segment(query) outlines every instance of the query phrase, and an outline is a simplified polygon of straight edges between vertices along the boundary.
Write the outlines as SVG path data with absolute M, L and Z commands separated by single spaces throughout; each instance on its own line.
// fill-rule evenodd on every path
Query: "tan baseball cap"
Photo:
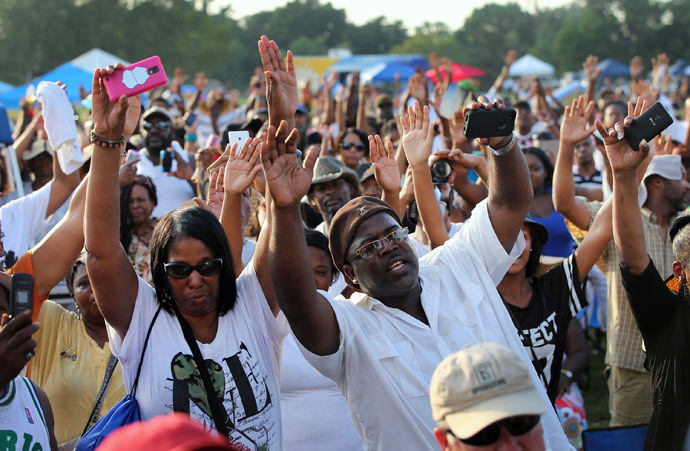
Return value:
M 432 377 L 430 387 L 430 398 L 433 416 L 437 422 L 444 421 L 455 436 L 461 439 L 469 438 L 484 428 L 495 422 L 509 417 L 523 415 L 541 415 L 547 411 L 547 407 L 539 393 L 530 373 L 532 371 L 521 357 L 503 345 L 495 343 L 482 343 L 469 346 L 445 358 L 436 369 Z

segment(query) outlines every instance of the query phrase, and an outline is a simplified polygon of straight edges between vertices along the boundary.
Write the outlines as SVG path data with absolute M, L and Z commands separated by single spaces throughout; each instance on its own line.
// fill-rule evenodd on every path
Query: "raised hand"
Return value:
M 124 134 L 127 139 L 134 131 L 139 121 L 139 117 L 141 113 L 141 102 L 140 95 L 134 96 L 129 98 L 124 95 L 121 96 L 116 103 L 112 103 L 109 98 L 107 91 L 103 83 L 102 78 L 124 67 L 122 63 L 118 63 L 115 67 L 109 66 L 105 69 L 97 68 L 94 73 L 92 89 L 92 116 L 94 123 L 94 133 L 101 138 L 112 140 L 118 140 Z
M 205 72 L 196 72 L 195 77 L 194 84 L 198 92 L 204 92 L 206 89 L 208 82 L 208 80 L 205 74 Z
M 497 97 L 492 104 L 487 97 L 482 95 L 478 97 L 477 101 L 471 101 L 463 110 L 464 117 L 466 118 L 469 110 L 478 110 L 482 108 L 489 110 L 493 108 L 501 110 L 505 108 L 503 100 Z M 503 136 L 499 137 L 485 137 L 477 138 L 478 144 L 485 146 L 489 146 L 496 149 L 506 146 L 512 138 L 511 136 Z
M 269 112 L 269 123 L 274 125 L 283 120 L 294 122 L 294 114 L 298 106 L 298 92 L 292 52 L 288 50 L 287 55 L 287 60 L 284 60 L 277 44 L 263 35 L 258 43 L 259 50 L 266 77 L 267 91 L 266 95 Z
M 224 176 L 225 168 L 221 166 L 219 169 L 210 173 L 210 178 L 207 196 L 207 201 L 203 200 L 202 198 L 196 197 L 193 200 L 201 207 L 212 213 L 220 220 L 222 205 L 224 198 Z
M 654 138 L 654 151 L 656 155 L 670 155 L 674 154 L 681 155 L 681 148 L 674 148 L 672 141 L 672 136 L 668 136 L 664 133 L 662 133 Z
M 385 149 L 383 143 L 379 135 L 371 136 L 370 134 L 369 138 L 370 158 L 375 170 L 375 178 L 378 184 L 382 187 L 384 191 L 399 191 L 401 181 L 400 172 L 397 163 L 393 157 L 394 153 L 393 145 L 391 141 L 387 141 Z
M 433 101 L 429 102 L 432 106 L 438 115 L 441 116 L 441 110 L 440 110 L 442 103 L 443 97 L 446 91 L 445 82 L 439 80 L 434 86 L 433 92 L 434 94 Z
M 240 195 L 246 191 L 252 184 L 256 176 L 261 169 L 261 165 L 258 164 L 259 156 L 258 144 L 261 143 L 259 139 L 248 138 L 244 143 L 238 154 L 237 151 L 237 143 L 233 144 L 232 149 L 228 143 L 226 154 L 229 150 L 229 157 L 225 166 L 224 181 L 224 186 L 225 192 Z
M 187 78 L 180 67 L 176 67 L 174 73 L 173 79 L 170 87 L 170 91 L 174 93 L 179 93 L 181 86 L 186 82 Z
M 408 88 L 412 96 L 422 104 L 426 103 L 428 99 L 428 89 L 425 75 L 419 72 L 408 78 Z
M 455 148 L 463 148 L 467 140 L 463 132 L 465 120 L 464 111 L 460 109 L 456 110 L 453 116 L 450 120 L 450 132 L 454 149 Z
M 585 109 L 583 96 L 580 96 L 573 100 L 571 106 L 566 106 L 560 130 L 560 137 L 561 141 L 574 144 L 585 139 L 595 131 L 595 126 L 588 126 L 594 111 L 595 104 L 591 100 Z
M 630 73 L 632 80 L 636 80 L 641 77 L 644 70 L 644 67 L 641 56 L 634 56 L 631 60 L 629 65 L 630 69 Z
M 583 67 L 587 80 L 591 83 L 595 83 L 599 77 L 601 73 L 601 69 L 597 69 L 598 57 L 594 55 L 589 55 L 583 63 Z
M 408 106 L 408 115 L 407 120 L 401 120 L 401 124 L 403 129 L 403 136 L 402 138 L 404 151 L 408 161 L 411 166 L 422 164 L 426 165 L 432 148 L 434 132 L 429 123 L 429 111 L 427 105 L 422 109 L 419 102 L 415 100 L 414 107 Z
M 517 54 L 516 50 L 512 49 L 510 49 L 504 58 L 504 64 L 509 68 L 517 59 Z
M 329 75 L 327 78 L 324 78 L 323 83 L 325 91 L 329 94 L 331 93 L 338 80 L 338 75 L 337 71 L 333 70 Z
M 607 130 L 599 120 L 595 121 L 595 126 L 603 138 L 609 160 L 611 164 L 611 167 L 614 172 L 637 171 L 637 168 L 642 164 L 650 150 L 649 144 L 644 140 L 640 141 L 639 151 L 634 151 L 628 144 L 624 138 L 625 134 L 625 127 L 631 125 L 634 118 L 638 117 L 646 108 L 646 103 L 638 97 L 638 101 L 634 108 L 631 102 L 628 103 L 628 114 L 623 122 L 616 123 L 613 128 Z
M 297 207 L 302 197 L 308 192 L 312 180 L 313 168 L 319 152 L 310 151 L 305 158 L 303 166 L 298 163 L 296 152 L 296 144 L 299 134 L 297 130 L 293 129 L 288 136 L 288 128 L 286 120 L 281 122 L 277 131 L 273 125 L 268 127 L 266 143 L 260 143 L 261 163 L 264 169 L 266 184 L 273 200 L 273 205 L 278 208 Z

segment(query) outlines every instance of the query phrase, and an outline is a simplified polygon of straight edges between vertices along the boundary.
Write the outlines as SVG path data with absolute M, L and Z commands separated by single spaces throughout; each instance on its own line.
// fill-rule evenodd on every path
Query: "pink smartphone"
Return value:
M 108 92 L 110 101 L 115 103 L 123 94 L 129 97 L 148 91 L 166 84 L 168 80 L 161 62 L 159 56 L 153 56 L 116 71 L 112 74 L 104 78 L 104 84 Z

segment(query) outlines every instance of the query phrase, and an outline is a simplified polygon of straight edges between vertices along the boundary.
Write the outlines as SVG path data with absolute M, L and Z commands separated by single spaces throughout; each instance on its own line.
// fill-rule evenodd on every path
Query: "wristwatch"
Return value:
M 512 134 L 510 139 L 506 145 L 500 148 L 496 149 L 492 148 L 494 147 L 489 146 L 489 149 L 494 155 L 499 156 L 503 155 L 509 152 L 514 149 L 515 143 L 515 136 L 516 135 Z
M 561 369 L 561 373 L 565 375 L 571 382 L 573 379 L 573 372 L 569 370 L 565 369 Z

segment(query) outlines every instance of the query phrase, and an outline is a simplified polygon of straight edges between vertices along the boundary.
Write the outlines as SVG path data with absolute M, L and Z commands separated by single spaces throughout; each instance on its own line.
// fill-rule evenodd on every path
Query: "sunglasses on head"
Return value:
M 456 437 L 449 428 L 447 432 L 454 436 L 458 440 L 468 445 L 475 446 L 487 446 L 493 444 L 499 439 L 501 427 L 505 427 L 512 436 L 519 436 L 525 434 L 534 428 L 540 420 L 540 415 L 522 415 L 511 417 L 495 422 L 484 428 L 469 438 L 463 439 Z
M 366 147 L 364 145 L 360 143 L 348 142 L 344 142 L 340 145 L 342 149 L 349 149 L 354 147 L 355 149 L 359 151 L 363 151 Z
M 171 122 L 167 121 L 155 121 L 153 122 L 145 122 L 143 125 L 144 129 L 148 131 L 155 127 L 159 129 L 164 129 L 169 127 Z
M 202 262 L 195 266 L 180 262 L 170 263 L 166 263 L 164 266 L 166 274 L 170 277 L 176 279 L 184 279 L 189 277 L 195 269 L 201 276 L 212 276 L 217 274 L 221 271 L 223 264 L 223 260 L 220 258 L 215 258 L 213 259 L 209 259 Z

